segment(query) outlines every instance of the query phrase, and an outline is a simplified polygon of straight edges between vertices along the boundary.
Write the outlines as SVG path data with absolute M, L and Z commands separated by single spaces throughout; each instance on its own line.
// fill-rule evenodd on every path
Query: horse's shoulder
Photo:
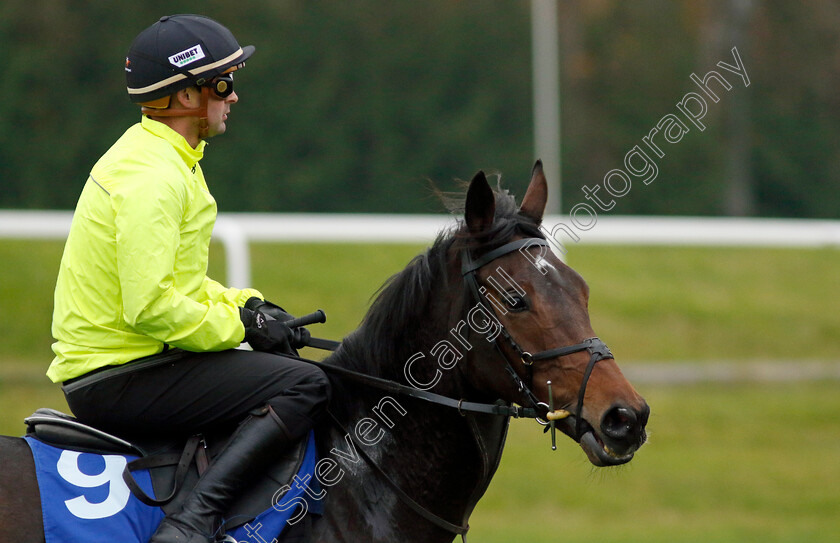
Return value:
M 23 438 L 6 436 L 0 436 L 0 466 L 4 466 L 0 471 L 0 526 L 4 530 L 3 537 L 9 537 L 8 541 L 23 541 L 34 542 L 43 541 L 42 519 L 40 504 L 40 494 L 35 475 L 35 465 L 29 446 Z M 18 529 L 22 530 L 18 536 L 14 535 Z

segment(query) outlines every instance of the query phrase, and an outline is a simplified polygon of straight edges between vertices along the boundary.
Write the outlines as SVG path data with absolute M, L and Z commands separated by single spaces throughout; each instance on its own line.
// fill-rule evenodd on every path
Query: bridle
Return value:
M 505 362 L 508 373 L 525 401 L 519 406 L 502 401 L 491 404 L 459 400 L 341 367 L 305 359 L 299 359 L 318 366 L 330 373 L 382 390 L 457 409 L 462 416 L 470 413 L 511 417 L 533 417 L 541 424 L 554 428 L 554 424 L 547 419 L 553 408 L 553 401 L 549 397 L 549 403 L 540 402 L 531 389 L 533 385 L 533 364 L 542 361 L 588 350 L 590 357 L 578 394 L 573 438 L 578 442 L 582 436 L 583 424 L 582 410 L 587 383 L 595 364 L 599 361 L 613 356 L 606 345 L 597 337 L 587 338 L 577 344 L 545 350 L 533 354 L 523 349 L 502 325 L 486 295 L 487 288 L 479 285 L 476 271 L 497 259 L 515 251 L 522 251 L 535 246 L 548 246 L 548 242 L 543 238 L 532 237 L 513 241 L 489 251 L 476 259 L 472 258 L 469 248 L 464 248 L 461 254 L 463 279 L 468 292 L 467 306 L 471 300 L 479 304 L 495 318 L 500 330 L 494 341 L 495 348 Z M 328 411 L 335 425 L 356 443 L 356 449 L 369 465 L 393 490 L 399 499 L 416 513 L 439 528 L 461 536 L 464 543 L 469 527 L 465 518 L 463 524 L 459 525 L 449 522 L 417 502 L 402 489 L 364 450 L 364 446 L 353 433 L 347 431 L 336 417 Z M 500 337 L 504 338 L 519 356 L 526 369 L 530 384 L 526 384 L 514 369 L 514 364 L 500 342 Z M 336 350 L 341 343 L 310 337 L 307 345 L 318 348 Z
M 533 385 L 533 363 L 588 350 L 590 356 L 578 394 L 575 416 L 575 430 L 573 438 L 578 441 L 582 438 L 583 422 L 582 412 L 587 384 L 595 364 L 601 360 L 614 357 L 608 347 L 597 337 L 587 338 L 577 344 L 545 350 L 533 354 L 523 349 L 515 340 L 496 317 L 500 330 L 494 341 L 495 348 L 505 362 L 507 371 L 527 405 L 538 411 L 549 412 L 549 405 L 539 401 L 531 389 Z M 515 251 L 523 251 L 536 246 L 548 247 L 548 242 L 543 238 L 531 237 L 509 242 L 484 254 L 477 259 L 473 259 L 470 250 L 466 247 L 462 252 L 462 276 L 473 301 L 484 307 L 491 315 L 495 315 L 494 306 L 487 298 L 487 288 L 479 285 L 477 274 L 478 270 L 499 258 Z M 524 382 L 514 368 L 514 364 L 500 343 L 500 338 L 504 338 L 519 356 L 526 369 L 530 386 Z M 547 419 L 536 418 L 542 424 L 548 424 Z
M 545 418 L 553 408 L 549 404 L 540 401 L 532 391 L 533 383 L 533 363 L 585 351 L 589 352 L 590 358 L 585 370 L 578 393 L 575 416 L 575 429 L 573 439 L 579 441 L 582 436 L 583 424 L 582 412 L 587 384 L 596 363 L 613 356 L 606 344 L 597 337 L 586 338 L 577 344 L 531 353 L 522 348 L 502 325 L 486 295 L 487 288 L 479 285 L 476 272 L 484 266 L 507 254 L 537 246 L 548 247 L 548 243 L 544 238 L 531 237 L 512 241 L 487 252 L 477 259 L 473 259 L 469 249 L 465 248 L 461 253 L 462 266 L 461 273 L 469 296 L 496 320 L 500 331 L 494 340 L 495 349 L 505 362 L 505 369 L 524 400 L 520 405 L 506 405 L 502 402 L 487 404 L 454 399 L 434 393 L 340 367 L 304 359 L 300 359 L 316 365 L 327 371 L 375 388 L 454 408 L 462 415 L 470 412 L 518 418 L 535 418 L 541 425 L 548 425 L 549 421 Z M 503 347 L 500 338 L 504 338 L 518 355 L 525 368 L 530 384 L 526 384 L 514 369 L 514 364 Z M 311 347 L 332 350 L 336 350 L 341 343 L 312 337 L 307 343 Z

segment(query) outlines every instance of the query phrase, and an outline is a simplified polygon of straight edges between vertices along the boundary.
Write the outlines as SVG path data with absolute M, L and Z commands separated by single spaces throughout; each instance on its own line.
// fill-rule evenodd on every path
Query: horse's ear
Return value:
M 541 160 L 537 160 L 532 170 L 532 174 L 530 183 L 520 207 L 520 212 L 524 215 L 534 220 L 539 224 L 542 220 L 548 196 L 548 188 L 546 179 L 544 174 Z
M 495 210 L 495 198 L 483 171 L 479 171 L 471 181 L 467 192 L 465 206 L 465 220 L 470 232 L 474 234 L 478 234 L 487 230 L 491 227 L 494 220 Z

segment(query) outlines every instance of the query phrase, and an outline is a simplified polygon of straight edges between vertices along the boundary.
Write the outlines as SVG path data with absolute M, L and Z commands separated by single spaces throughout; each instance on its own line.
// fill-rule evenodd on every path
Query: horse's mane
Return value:
M 353 353 L 344 362 L 347 366 L 381 375 L 389 363 L 399 360 L 399 367 L 423 345 L 432 345 L 441 339 L 439 328 L 432 327 L 434 316 L 431 311 L 435 296 L 451 296 L 448 268 L 452 252 L 458 252 L 467 246 L 476 255 L 506 243 L 517 233 L 535 237 L 543 237 L 535 220 L 521 214 L 514 197 L 498 186 L 494 191 L 496 205 L 493 226 L 479 237 L 472 236 L 462 218 L 454 226 L 440 233 L 431 247 L 411 260 L 405 269 L 389 278 L 380 288 L 359 329 L 344 341 Z M 463 216 L 465 195 L 439 194 L 449 210 Z

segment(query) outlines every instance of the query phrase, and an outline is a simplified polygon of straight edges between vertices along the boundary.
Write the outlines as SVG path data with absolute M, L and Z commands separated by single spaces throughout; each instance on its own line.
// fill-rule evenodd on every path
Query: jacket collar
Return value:
M 144 115 L 141 120 L 142 127 L 150 133 L 167 141 L 173 146 L 190 169 L 194 168 L 197 163 L 201 160 L 206 144 L 204 140 L 200 141 L 196 148 L 192 148 L 183 136 L 165 124 L 151 119 Z

